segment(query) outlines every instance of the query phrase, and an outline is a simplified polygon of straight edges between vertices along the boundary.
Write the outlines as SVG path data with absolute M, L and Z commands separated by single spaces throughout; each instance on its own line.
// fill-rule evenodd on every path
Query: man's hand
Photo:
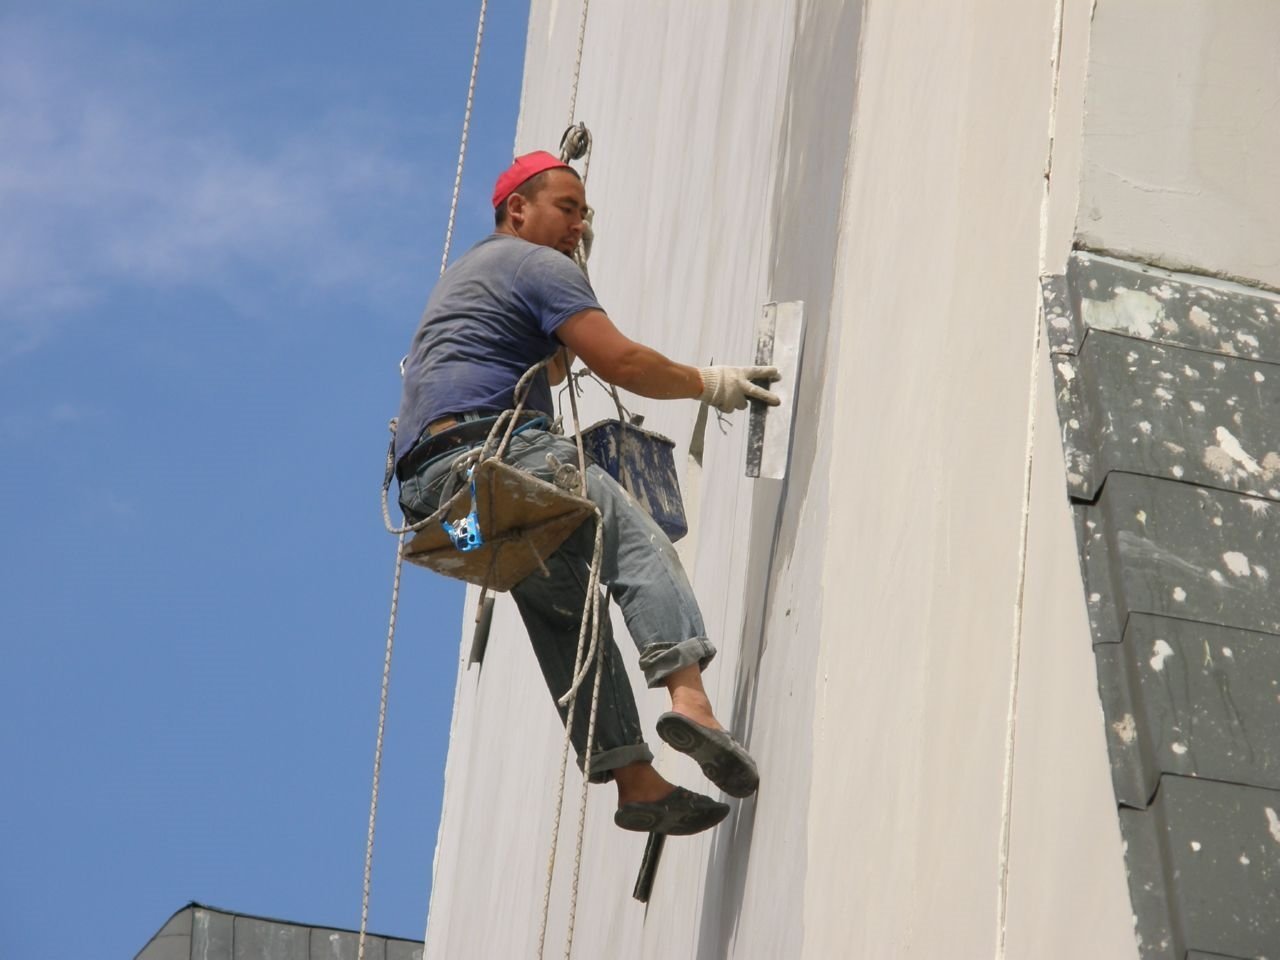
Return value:
M 777 367 L 767 366 L 733 367 L 724 366 L 703 367 L 699 371 L 703 384 L 703 391 L 699 399 L 723 412 L 730 412 L 745 408 L 751 398 L 773 406 L 781 402 L 778 396 L 751 381 L 760 380 L 771 382 L 781 379 Z

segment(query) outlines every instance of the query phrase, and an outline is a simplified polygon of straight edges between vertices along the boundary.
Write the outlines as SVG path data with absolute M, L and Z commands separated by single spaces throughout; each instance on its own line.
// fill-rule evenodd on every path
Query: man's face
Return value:
M 577 176 L 564 169 L 553 169 L 547 172 L 545 183 L 532 199 L 515 195 L 509 208 L 509 216 L 516 235 L 530 242 L 552 247 L 570 256 L 578 244 L 584 228 L 584 216 L 587 210 L 584 186 Z

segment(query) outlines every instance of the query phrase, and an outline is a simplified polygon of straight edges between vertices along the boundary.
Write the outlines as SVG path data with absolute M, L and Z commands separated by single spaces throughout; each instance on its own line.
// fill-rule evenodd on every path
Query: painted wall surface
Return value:
M 805 301 L 808 328 L 790 476 L 780 483 L 743 477 L 744 417 L 698 429 L 696 404 L 635 401 L 647 424 L 676 440 L 692 533 L 679 546 L 720 654 L 706 676 L 713 702 L 758 758 L 765 785 L 712 834 L 668 841 L 648 908 L 629 898 L 644 842 L 612 827 L 613 788 L 592 788 L 588 803 L 574 954 L 583 957 L 811 958 L 1136 956 L 1080 582 L 1052 413 L 1052 389 L 1036 345 L 1041 262 L 1065 259 L 1074 221 L 1090 3 L 1049 0 L 945 6 L 917 0 L 656 3 L 592 2 L 577 110 L 596 135 L 587 191 L 598 212 L 591 278 L 621 329 L 686 363 L 747 362 L 759 307 L 769 299 Z M 512 603 L 500 597 L 484 666 L 460 671 L 428 934 L 430 958 L 535 955 L 561 734 Z M 580 5 L 570 0 L 533 0 L 517 151 L 554 147 L 566 122 Z M 576 771 L 571 769 L 546 953 L 563 951 L 576 815 Z M 696 767 L 654 743 L 660 769 L 672 780 L 705 789 Z M 642 716 L 650 729 L 666 696 L 636 688 Z M 1045 192 L 1052 130 L 1064 183 Z M 611 412 L 604 393 L 587 397 L 586 423 Z
M 1080 237 L 1090 247 L 1174 268 L 1221 274 L 1280 287 L 1280 192 L 1276 188 L 1276 158 L 1280 153 L 1280 123 L 1275 122 L 1280 86 L 1275 49 L 1280 30 L 1280 4 L 1265 0 L 1099 0 L 1094 20 L 1085 129 L 1085 164 L 1080 224 Z
M 828 536 L 825 586 L 856 630 L 823 629 L 814 753 L 844 756 L 844 762 L 815 766 L 809 820 L 811 881 L 805 900 L 806 956 L 891 957 L 1133 957 L 1135 953 L 1089 652 L 1088 634 L 1061 472 L 1035 470 L 1027 491 L 1028 417 L 1038 320 L 1036 278 L 1054 208 L 1044 195 L 1059 42 L 1066 28 L 1053 3 L 963 6 L 874 2 L 867 8 L 850 179 L 838 271 L 842 354 L 828 385 L 837 395 L 832 469 L 848 505 Z M 1024 505 L 1028 505 L 1027 608 L 1017 620 Z M 1011 681 L 1019 656 L 1027 675 L 1010 724 Z M 1082 927 L 1081 907 L 1107 906 Z M 1071 799 L 1070 822 L 1042 820 L 1062 813 Z M 1065 247 L 1071 233 L 1058 228 L 1053 235 Z

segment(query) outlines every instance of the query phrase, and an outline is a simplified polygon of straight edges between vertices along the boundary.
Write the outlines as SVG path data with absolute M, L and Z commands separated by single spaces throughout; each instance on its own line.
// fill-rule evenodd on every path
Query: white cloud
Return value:
M 315 295 L 338 286 L 384 282 L 388 239 L 351 229 L 378 209 L 393 209 L 417 198 L 423 177 L 356 118 L 336 116 L 284 131 L 264 144 L 213 120 L 197 106 L 165 96 L 170 70 L 146 51 L 113 51 L 106 70 L 100 53 L 24 23 L 0 20 L 0 291 L 0 361 L 46 340 L 67 318 L 99 301 L 116 284 L 203 286 L 236 296 L 234 288 L 247 272 L 260 283 L 286 285 L 295 296 Z

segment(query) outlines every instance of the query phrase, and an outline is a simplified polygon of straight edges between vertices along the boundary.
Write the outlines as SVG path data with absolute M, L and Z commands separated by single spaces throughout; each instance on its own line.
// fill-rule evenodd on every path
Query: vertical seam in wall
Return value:
M 1034 318 L 1029 383 L 1022 511 L 1020 524 L 1018 563 L 1010 657 L 1010 678 L 1007 713 L 998 866 L 997 924 L 995 959 L 1005 959 L 1008 914 L 1009 868 L 1018 700 L 1025 590 L 1027 576 L 1029 527 L 1041 343 L 1041 315 L 1037 282 L 1037 306 L 1032 314 Z M 1051 82 L 1047 144 L 1040 213 L 1040 232 L 1038 256 L 1038 273 L 1043 271 L 1046 256 L 1049 198 L 1060 74 L 1065 0 L 1056 3 L 1051 54 Z
M 841 334 L 836 310 L 844 283 L 840 270 L 846 238 L 846 210 L 849 204 L 858 135 L 858 128 L 869 8 L 875 0 L 856 0 L 861 4 L 858 13 L 858 33 L 853 80 L 854 88 L 841 182 L 836 235 L 832 253 L 832 277 L 828 315 L 829 342 L 821 378 L 825 385 L 832 367 L 839 364 Z M 811 747 L 815 756 L 822 733 L 820 716 L 825 713 L 826 683 L 822 668 L 825 611 L 819 611 L 817 627 L 817 648 L 814 661 L 814 695 L 811 721 Z M 814 770 L 810 764 L 809 808 L 806 812 L 806 845 L 811 849 L 813 841 L 812 812 Z M 820 594 L 826 596 L 828 561 L 831 538 L 823 539 L 823 561 L 820 565 Z M 828 444 L 826 487 L 827 491 L 839 489 L 839 477 L 835 476 L 832 445 Z M 805 946 L 808 941 L 806 924 L 810 911 L 802 907 L 800 921 L 800 958 L 807 956 Z M 823 411 L 819 407 L 817 428 L 821 438 L 823 428 L 836 420 L 838 398 L 833 398 L 828 415 L 831 419 L 824 422 Z M 808 865 L 813 862 L 807 849 L 801 904 L 808 904 Z

